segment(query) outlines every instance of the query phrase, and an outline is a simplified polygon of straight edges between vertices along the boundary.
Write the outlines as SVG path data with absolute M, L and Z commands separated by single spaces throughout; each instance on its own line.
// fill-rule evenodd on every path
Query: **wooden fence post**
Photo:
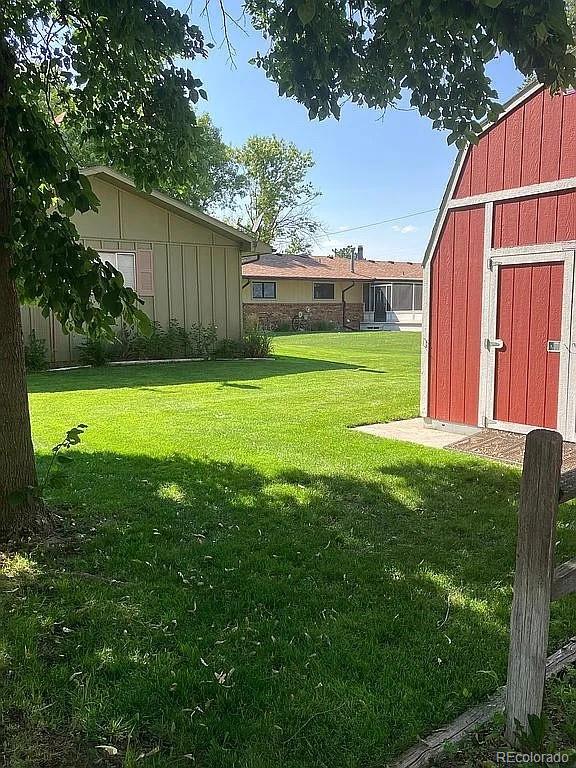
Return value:
M 511 619 L 506 700 L 507 725 L 506 738 L 511 744 L 515 742 L 516 722 L 524 729 L 528 726 L 528 715 L 541 715 L 543 701 L 548 638 L 556 524 L 556 515 L 559 503 L 563 440 L 558 432 L 539 429 L 527 434 L 520 492 L 514 592 Z

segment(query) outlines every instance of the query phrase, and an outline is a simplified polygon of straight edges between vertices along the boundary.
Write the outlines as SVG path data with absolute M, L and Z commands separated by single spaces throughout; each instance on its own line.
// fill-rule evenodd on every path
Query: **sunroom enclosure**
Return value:
M 364 321 L 361 327 L 388 330 L 419 330 L 421 326 L 422 312 L 422 283 L 414 281 L 391 281 L 370 283 L 364 286 L 363 300 L 364 304 Z

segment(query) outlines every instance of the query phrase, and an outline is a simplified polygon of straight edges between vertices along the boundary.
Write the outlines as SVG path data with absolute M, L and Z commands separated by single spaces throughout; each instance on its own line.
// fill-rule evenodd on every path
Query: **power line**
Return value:
M 347 228 L 332 232 L 324 233 L 327 235 L 335 235 L 377 226 L 389 223 L 422 215 L 429 213 L 436 212 L 440 209 L 434 208 L 405 215 L 360 226 Z

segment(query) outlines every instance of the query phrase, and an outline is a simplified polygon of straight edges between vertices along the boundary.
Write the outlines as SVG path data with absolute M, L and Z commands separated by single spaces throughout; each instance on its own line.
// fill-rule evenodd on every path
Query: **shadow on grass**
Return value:
M 0 699 L 20 711 L 32 734 L 35 721 L 56 733 L 71 732 L 71 742 L 115 745 L 123 752 L 158 748 L 149 764 L 163 768 L 193 759 L 201 766 L 381 766 L 393 755 L 493 690 L 504 679 L 515 534 L 515 496 L 519 477 L 514 470 L 462 459 L 451 466 L 412 461 L 384 466 L 368 480 L 295 468 L 270 477 L 249 466 L 174 456 L 163 461 L 136 455 L 78 453 L 74 471 L 75 484 L 64 499 L 76 510 L 66 553 L 57 547 L 36 551 L 37 575 L 0 595 L 5 609 L 3 658 L 10 659 L 11 674 L 0 680 Z M 553 641 L 567 636 L 575 605 L 568 602 L 554 608 Z M 576 551 L 576 531 L 568 525 L 560 548 Z M 567 521 L 574 509 L 564 508 Z
M 242 386 L 231 382 L 260 380 L 273 377 L 336 370 L 358 371 L 372 373 L 385 373 L 381 370 L 373 370 L 362 366 L 333 361 L 285 356 L 280 356 L 269 360 L 208 361 L 184 363 L 147 364 L 132 366 L 107 366 L 58 372 L 52 371 L 28 375 L 28 392 L 33 393 L 42 393 L 100 389 L 129 388 L 149 388 L 193 383 L 226 382 L 226 386 Z

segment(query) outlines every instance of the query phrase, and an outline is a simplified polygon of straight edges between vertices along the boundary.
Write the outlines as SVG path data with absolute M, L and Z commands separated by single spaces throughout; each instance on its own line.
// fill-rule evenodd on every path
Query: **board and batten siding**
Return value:
M 477 421 L 480 369 L 484 207 L 477 207 L 449 212 L 435 252 L 432 267 L 430 291 L 429 355 L 428 416 L 442 421 L 474 425 Z
M 143 309 L 152 320 L 165 326 L 174 318 L 185 328 L 197 323 L 216 326 L 219 338 L 239 338 L 242 332 L 241 259 L 239 244 L 204 226 L 178 215 L 143 196 L 91 176 L 91 184 L 100 201 L 100 211 L 75 216 L 73 220 L 84 244 L 100 252 L 125 252 L 136 253 L 136 290 L 144 302 Z M 65 335 L 55 317 L 43 318 L 39 309 L 32 307 L 22 307 L 22 316 L 25 341 L 32 330 L 47 342 L 52 362 L 64 362 L 76 359 L 78 347 L 83 338 L 75 334 Z
M 514 201 L 496 202 L 494 208 L 493 248 L 550 243 L 560 241 L 576 241 L 576 191 L 567 191 L 557 194 L 551 194 Z
M 530 246 L 538 246 L 543 253 L 547 245 L 572 244 L 576 238 L 576 92 L 553 94 L 541 87 L 508 108 L 500 120 L 483 132 L 477 144 L 469 146 L 457 167 L 458 173 L 453 186 L 449 186 L 440 216 L 441 227 L 438 237 L 432 235 L 429 268 L 428 336 L 426 346 L 424 415 L 438 421 L 473 426 L 495 419 L 503 424 L 557 426 L 559 359 L 546 347 L 547 341 L 561 338 L 560 313 L 569 314 L 571 304 L 562 308 L 563 261 L 522 265 L 521 258 L 530 261 Z M 518 265 L 504 266 L 512 253 L 497 249 L 517 249 Z M 486 352 L 488 335 L 494 333 L 496 351 Z M 491 259 L 500 253 L 500 265 L 495 272 Z M 522 384 L 515 380 L 526 371 Z
M 571 93 L 552 95 L 546 90 L 540 90 L 531 98 L 521 104 L 484 133 L 477 144 L 469 148 L 455 191 L 454 199 L 568 178 L 576 177 L 576 94 Z

